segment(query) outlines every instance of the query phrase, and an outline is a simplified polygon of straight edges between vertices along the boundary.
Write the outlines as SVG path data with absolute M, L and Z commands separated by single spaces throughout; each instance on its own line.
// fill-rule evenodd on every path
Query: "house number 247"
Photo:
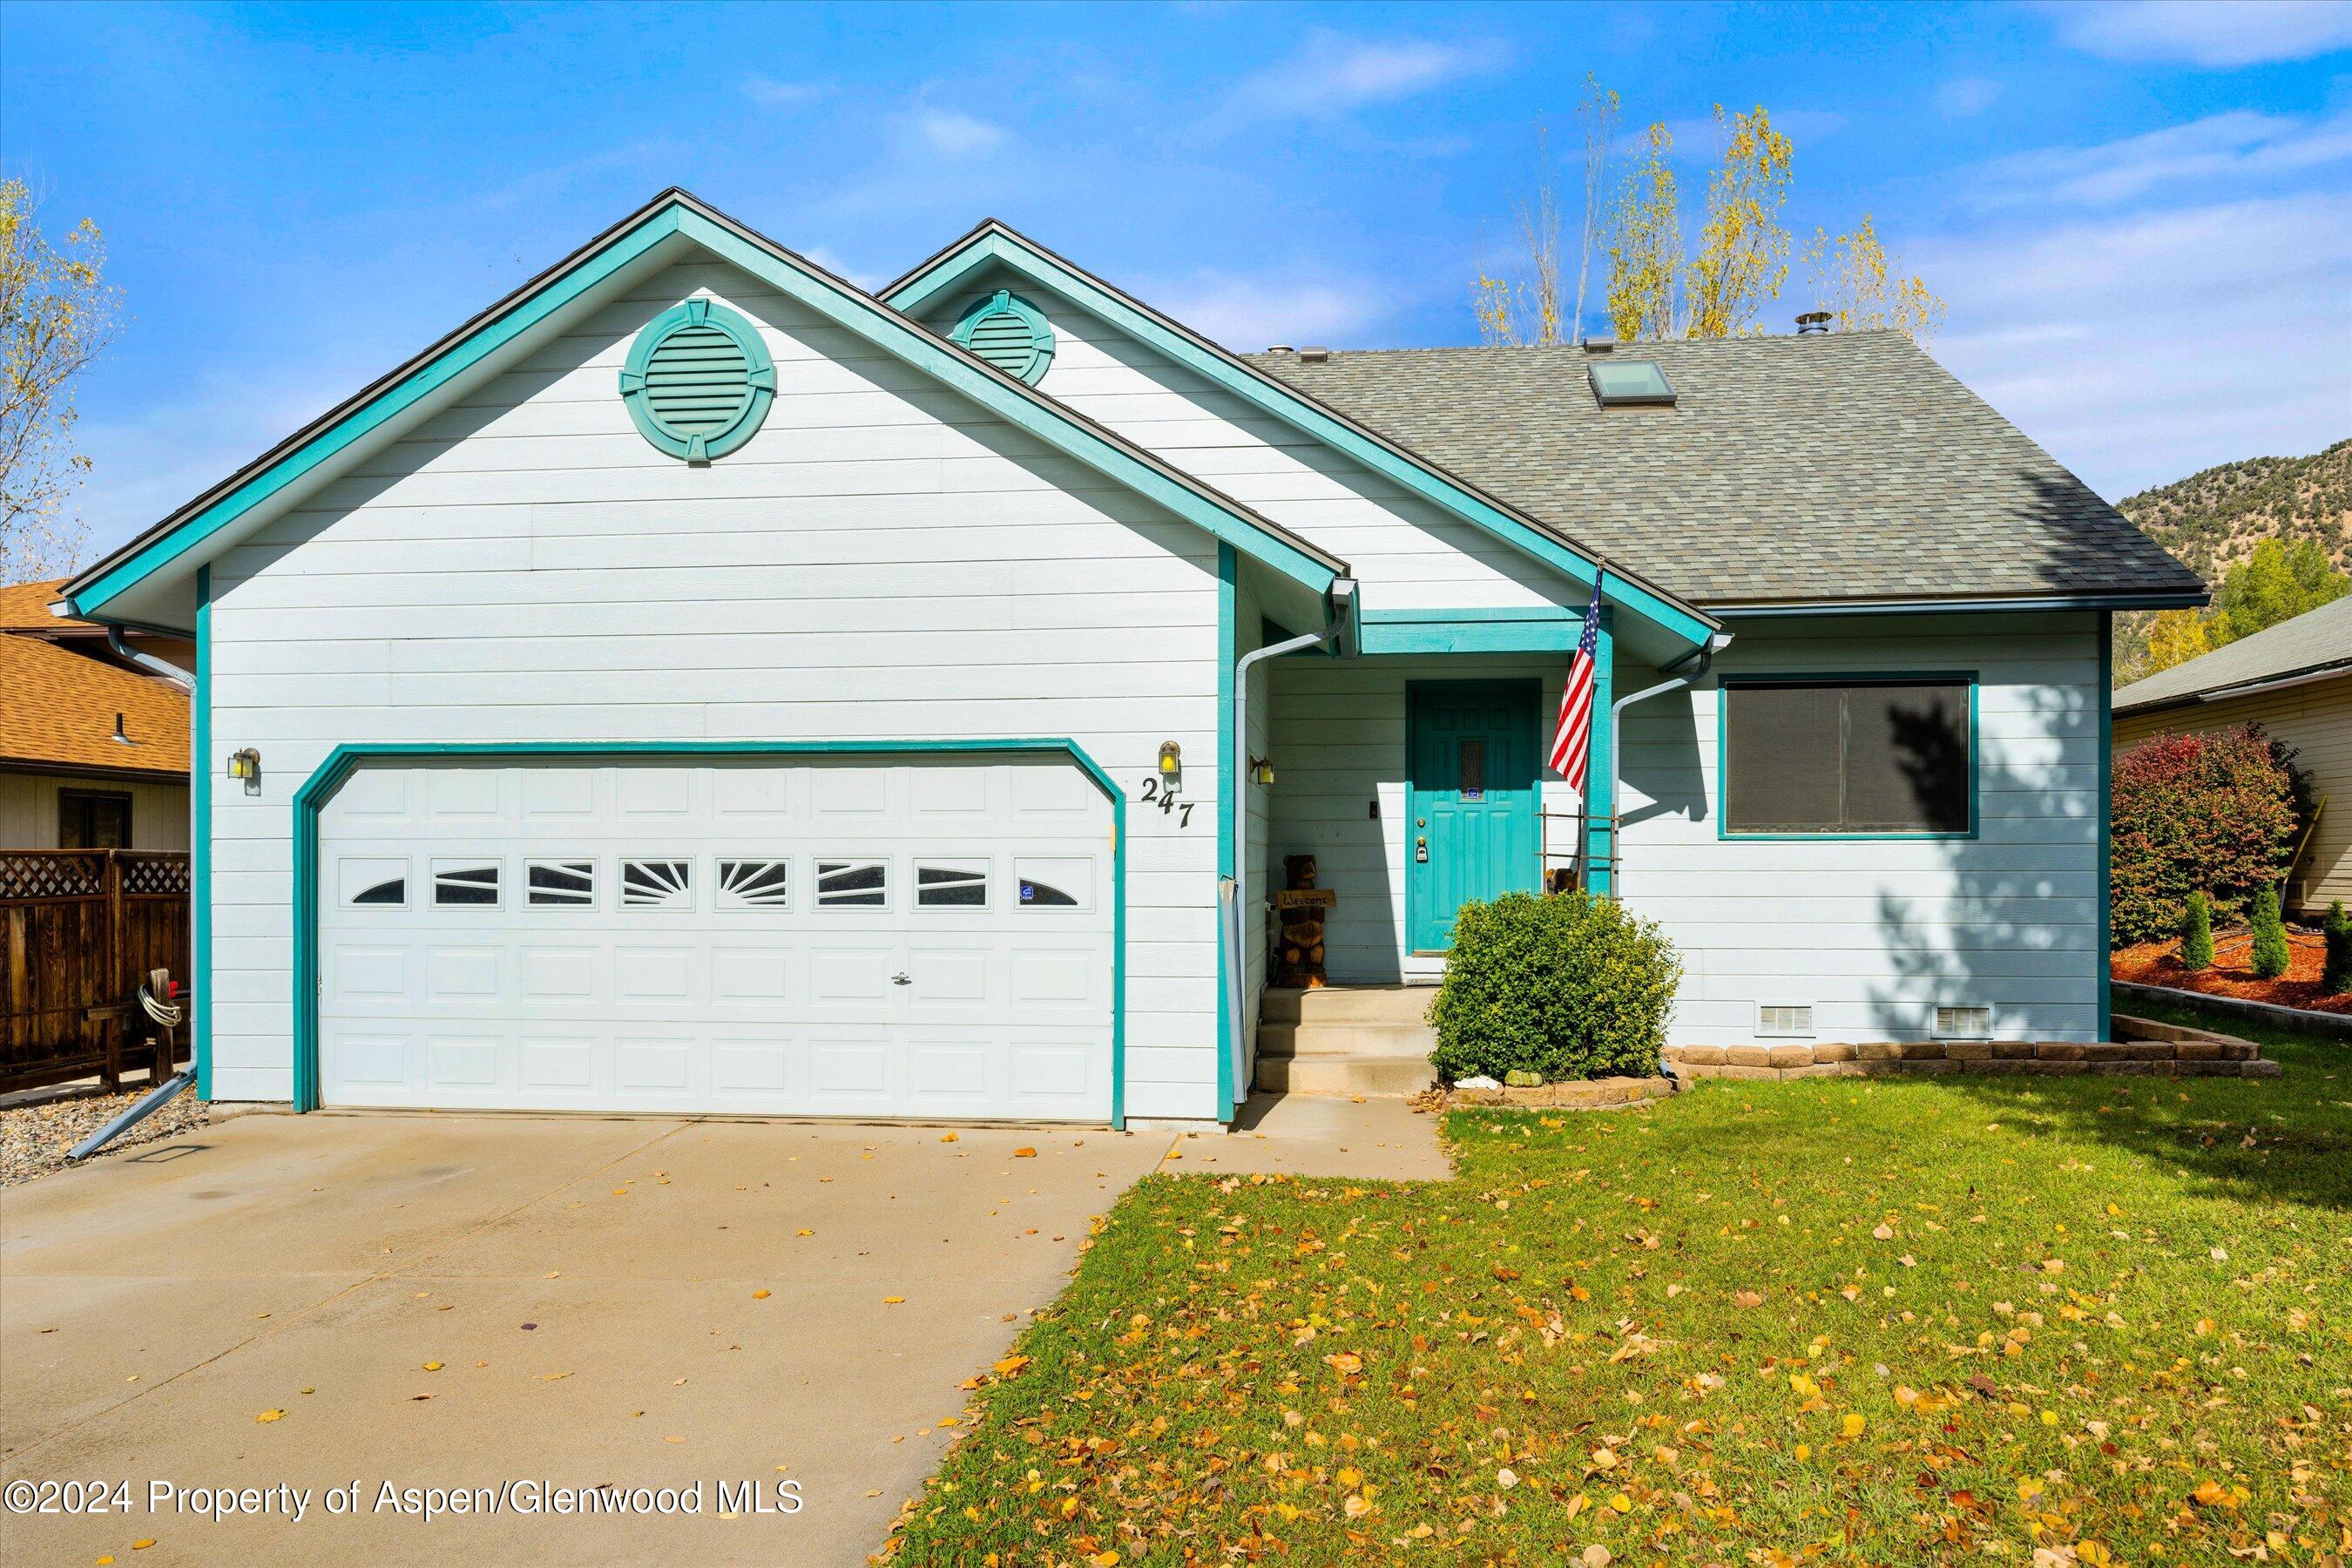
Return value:
M 1144 805 L 1157 804 L 1163 814 L 1176 814 L 1180 826 L 1188 826 L 1194 802 L 1178 800 L 1174 792 L 1162 789 L 1160 781 L 1156 777 L 1150 777 L 1144 783 L 1141 798 Z

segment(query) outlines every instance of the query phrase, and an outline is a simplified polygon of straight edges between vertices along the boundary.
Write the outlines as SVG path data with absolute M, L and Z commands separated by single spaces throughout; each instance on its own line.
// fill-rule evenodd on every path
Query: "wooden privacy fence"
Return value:
M 164 968 L 184 986 L 190 980 L 190 861 L 186 853 L 96 849 L 0 851 L 0 1092 L 63 1082 L 96 1074 L 113 1087 L 125 1065 L 143 1065 L 146 1041 L 164 1037 L 136 1005 L 136 989 L 151 969 Z M 182 1055 L 190 1029 L 176 1031 Z

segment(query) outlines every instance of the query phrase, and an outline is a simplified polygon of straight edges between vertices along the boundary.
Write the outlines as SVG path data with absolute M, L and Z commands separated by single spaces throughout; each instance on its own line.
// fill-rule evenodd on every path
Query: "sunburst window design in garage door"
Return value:
M 782 859 L 721 860 L 718 866 L 717 901 L 719 909 L 789 908 L 789 861 Z
M 527 900 L 534 907 L 593 907 L 594 900 L 594 862 L 583 861 L 532 861 L 527 865 Z
M 688 909 L 692 905 L 692 869 L 690 861 L 664 859 L 629 859 L 622 862 L 622 906 L 644 909 Z

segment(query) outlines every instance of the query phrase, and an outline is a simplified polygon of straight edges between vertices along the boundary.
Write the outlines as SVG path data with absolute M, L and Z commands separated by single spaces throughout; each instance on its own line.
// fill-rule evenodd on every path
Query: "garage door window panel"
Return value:
M 624 908 L 645 910 L 689 910 L 693 904 L 693 863 L 688 858 L 631 858 L 621 861 L 621 901 Z
M 881 859 L 819 859 L 816 864 L 815 901 L 819 908 L 885 908 L 887 902 L 887 863 Z
M 405 908 L 408 902 L 407 890 L 408 861 L 400 858 L 351 858 L 340 861 L 338 874 L 342 904 L 355 908 Z
M 987 873 L 985 862 L 919 862 L 917 866 L 918 905 L 924 907 L 986 908 L 987 902 Z
M 1072 858 L 1019 858 L 1013 863 L 1019 905 L 1025 910 L 1062 909 L 1085 910 L 1092 908 L 1092 865 L 1086 860 Z
M 500 865 L 498 861 L 475 858 L 459 859 L 437 859 L 433 862 L 434 902 L 436 907 L 497 908 L 500 900 Z
M 717 908 L 734 910 L 782 910 L 790 907 L 790 860 L 781 858 L 723 859 L 718 864 Z
M 526 863 L 526 900 L 531 907 L 593 908 L 594 902 L 595 863 L 592 860 L 534 860 Z

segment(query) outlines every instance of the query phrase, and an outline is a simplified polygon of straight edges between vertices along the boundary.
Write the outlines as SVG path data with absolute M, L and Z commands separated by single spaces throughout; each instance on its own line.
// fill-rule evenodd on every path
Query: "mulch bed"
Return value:
M 2275 980 L 2261 979 L 2251 971 L 2251 932 L 2237 931 L 2215 933 L 2215 962 L 2210 970 L 2191 973 L 2180 965 L 2178 941 L 2142 943 L 2116 950 L 2111 958 L 2111 974 L 2116 980 L 2263 1002 L 2294 1008 L 2352 1016 L 2352 993 L 2324 996 L 2317 988 L 2325 953 L 2319 933 L 2288 931 L 2291 961 L 2287 973 Z
M 16 1184 L 66 1167 L 68 1152 L 84 1137 L 137 1100 L 146 1091 L 143 1086 L 125 1093 L 69 1096 L 0 1110 L 0 1187 Z M 205 1124 L 207 1106 L 191 1090 L 184 1090 L 161 1110 L 107 1146 L 98 1159 L 160 1139 L 182 1135 Z

